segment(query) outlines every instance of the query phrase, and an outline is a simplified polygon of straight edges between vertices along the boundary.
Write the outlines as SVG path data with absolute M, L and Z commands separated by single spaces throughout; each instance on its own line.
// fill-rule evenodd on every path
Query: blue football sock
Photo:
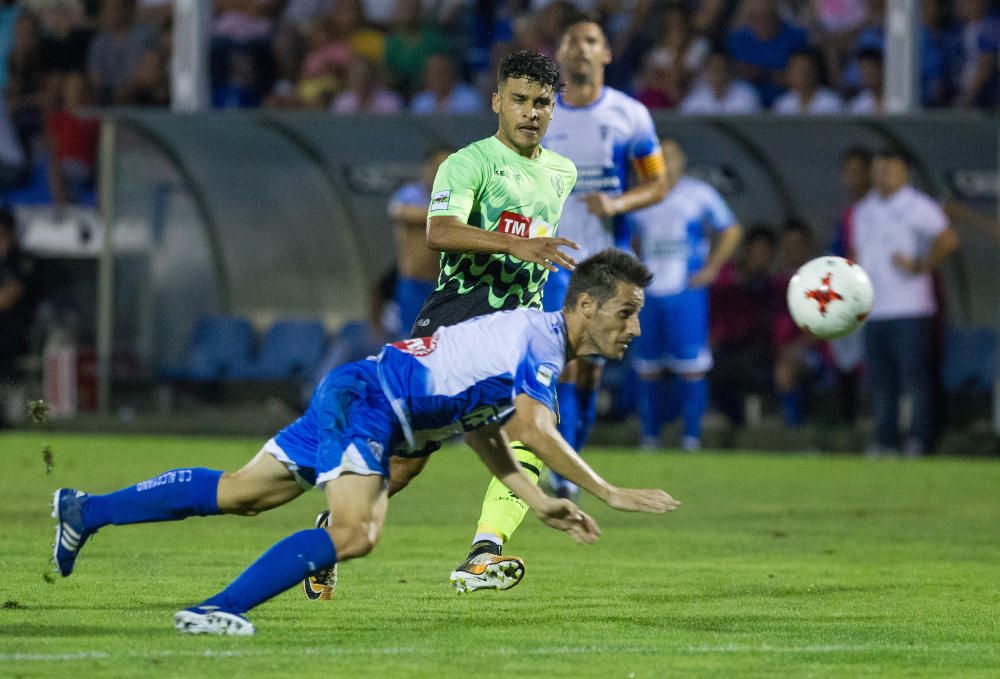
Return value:
M 218 515 L 217 490 L 222 471 L 200 468 L 188 468 L 168 471 L 153 478 L 108 494 L 88 496 L 82 511 L 83 522 L 88 530 L 96 530 L 107 524 L 122 525 L 137 523 L 180 520 L 192 516 Z
M 663 392 L 661 380 L 639 378 L 638 383 L 637 409 L 640 421 L 641 433 L 642 438 L 646 440 L 658 439 L 663 422 Z
M 786 392 L 779 392 L 778 396 L 784 420 L 786 425 L 793 428 L 797 428 L 802 426 L 804 419 L 803 394 L 801 390 L 794 390 Z
M 700 440 L 702 421 L 707 409 L 708 399 L 708 387 L 706 378 L 702 377 L 697 379 L 681 379 L 682 410 L 683 416 L 683 436 Z
M 570 446 L 576 449 L 576 434 L 578 423 L 578 402 L 576 385 L 572 383 L 560 383 L 556 385 L 559 414 L 558 429 L 560 433 Z
M 677 374 L 669 373 L 665 379 L 662 390 L 660 395 L 663 400 L 662 411 L 663 422 L 672 423 L 681 415 L 684 398 L 682 379 Z
M 587 390 L 581 390 L 577 388 L 578 412 L 578 422 L 576 432 L 576 449 L 579 451 L 585 446 L 591 431 L 596 421 L 596 410 L 597 392 L 595 389 Z
M 321 527 L 296 532 L 273 545 L 221 592 L 203 602 L 202 606 L 218 606 L 226 611 L 243 613 L 292 587 L 311 574 L 334 565 L 337 560 L 336 549 L 327 531 Z

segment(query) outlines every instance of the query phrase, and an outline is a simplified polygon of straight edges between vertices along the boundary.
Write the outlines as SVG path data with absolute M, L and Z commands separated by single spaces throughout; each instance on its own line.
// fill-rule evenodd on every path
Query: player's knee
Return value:
M 692 372 L 690 373 L 681 373 L 680 375 L 681 379 L 692 382 L 697 381 L 702 379 L 706 376 L 706 372 Z
M 223 513 L 244 516 L 255 516 L 271 507 L 256 489 L 248 487 L 244 482 L 239 472 L 224 472 L 220 478 L 217 494 L 219 510 Z
M 339 560 L 343 560 L 364 557 L 372 551 L 378 542 L 380 535 L 380 526 L 374 519 L 332 525 L 326 529 L 334 542 Z

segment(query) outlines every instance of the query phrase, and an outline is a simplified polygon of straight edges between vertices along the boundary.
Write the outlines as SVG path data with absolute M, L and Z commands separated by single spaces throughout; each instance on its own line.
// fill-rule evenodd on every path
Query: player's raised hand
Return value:
M 589 213 L 602 218 L 608 218 L 616 215 L 620 212 L 617 199 L 604 193 L 598 192 L 586 195 L 584 199 Z
M 509 254 L 519 259 L 541 265 L 551 272 L 556 272 L 557 266 L 572 271 L 575 267 L 576 261 L 558 248 L 565 247 L 579 250 L 579 244 L 564 238 L 554 237 L 536 237 L 534 238 L 517 238 L 510 247 Z
M 600 535 L 600 530 L 595 521 L 576 505 L 568 500 L 560 499 L 552 499 L 543 506 L 535 511 L 538 516 L 546 525 L 568 533 L 577 542 L 583 544 L 593 544 Z
M 675 510 L 681 503 L 662 490 L 658 489 L 639 489 L 621 488 L 615 487 L 606 499 L 607 504 L 612 508 L 623 511 L 658 513 L 662 513 Z

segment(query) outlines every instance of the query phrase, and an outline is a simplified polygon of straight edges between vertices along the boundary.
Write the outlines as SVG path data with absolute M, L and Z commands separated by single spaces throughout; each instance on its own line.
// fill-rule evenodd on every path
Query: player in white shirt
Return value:
M 911 427 L 902 449 L 909 456 L 920 456 L 933 445 L 936 405 L 933 400 L 931 343 L 932 339 L 932 318 L 937 312 L 931 273 L 959 246 L 958 236 L 949 226 L 946 216 L 937 201 L 909 185 L 909 168 L 905 157 L 900 151 L 890 150 L 877 154 L 872 165 L 873 188 L 855 209 L 853 223 L 854 256 L 871 278 L 874 290 L 874 304 L 864 331 L 866 359 L 872 387 L 876 421 L 876 452 L 899 450 L 898 405 L 900 391 L 907 391 L 912 401 Z
M 659 448 L 661 425 L 683 413 L 682 447 L 686 450 L 698 450 L 701 444 L 701 422 L 708 405 L 707 371 L 713 366 L 708 341 L 708 286 L 714 281 L 722 267 L 734 253 L 742 237 L 742 229 L 725 201 L 710 184 L 685 174 L 685 155 L 674 140 L 662 139 L 661 143 L 666 163 L 669 192 L 663 201 L 634 213 L 636 248 L 643 262 L 654 275 L 641 318 L 644 333 L 637 341 L 635 366 L 640 378 L 638 403 L 643 448 Z
M 581 14 L 569 23 L 563 34 L 556 58 L 567 84 L 558 97 L 550 126 L 542 145 L 568 158 L 577 166 L 577 182 L 565 204 L 558 233 L 580 245 L 580 256 L 587 256 L 611 246 L 629 249 L 630 233 L 625 213 L 660 201 L 667 191 L 662 157 L 654 124 L 648 111 L 640 102 L 604 84 L 604 69 L 612 58 L 606 37 L 600 25 L 591 16 Z M 600 379 L 601 365 L 599 361 L 580 360 L 568 365 L 558 389 L 561 433 L 578 450 L 583 447 L 596 416 L 596 389 Z M 570 272 L 562 269 L 550 274 L 543 295 L 543 306 L 547 311 L 562 308 Z M 572 497 L 578 490 L 553 476 L 556 492 Z M 633 172 L 637 182 L 630 186 L 629 178 Z
M 785 115 L 817 115 L 842 113 L 843 109 L 843 101 L 835 92 L 819 84 L 819 72 L 820 62 L 818 54 L 813 50 L 805 50 L 791 54 L 786 70 L 786 79 L 790 89 L 774 102 L 772 109 L 775 113 Z

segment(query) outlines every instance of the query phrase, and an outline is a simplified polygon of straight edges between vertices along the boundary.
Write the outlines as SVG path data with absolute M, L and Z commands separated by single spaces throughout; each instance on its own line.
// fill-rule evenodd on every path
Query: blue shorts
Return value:
M 264 450 L 286 465 L 303 487 L 321 486 L 345 473 L 389 476 L 389 456 L 400 438 L 398 422 L 378 380 L 376 362 L 367 360 L 341 366 L 328 374 L 315 390 L 306 413 L 281 431 L 265 445 Z
M 571 272 L 560 267 L 556 272 L 550 272 L 543 289 L 542 303 L 544 311 L 548 312 L 555 311 L 559 311 L 563 308 L 565 301 L 569 283 L 571 276 Z
M 640 314 L 641 335 L 635 340 L 636 355 L 635 368 L 640 373 L 656 372 L 665 368 L 680 374 L 707 372 L 712 366 L 713 360 L 708 344 L 708 294 L 705 288 L 691 288 L 674 295 L 660 296 L 647 296 Z
M 399 309 L 401 332 L 405 334 L 410 332 L 425 302 L 436 287 L 436 282 L 400 277 L 396 283 L 394 297 Z

